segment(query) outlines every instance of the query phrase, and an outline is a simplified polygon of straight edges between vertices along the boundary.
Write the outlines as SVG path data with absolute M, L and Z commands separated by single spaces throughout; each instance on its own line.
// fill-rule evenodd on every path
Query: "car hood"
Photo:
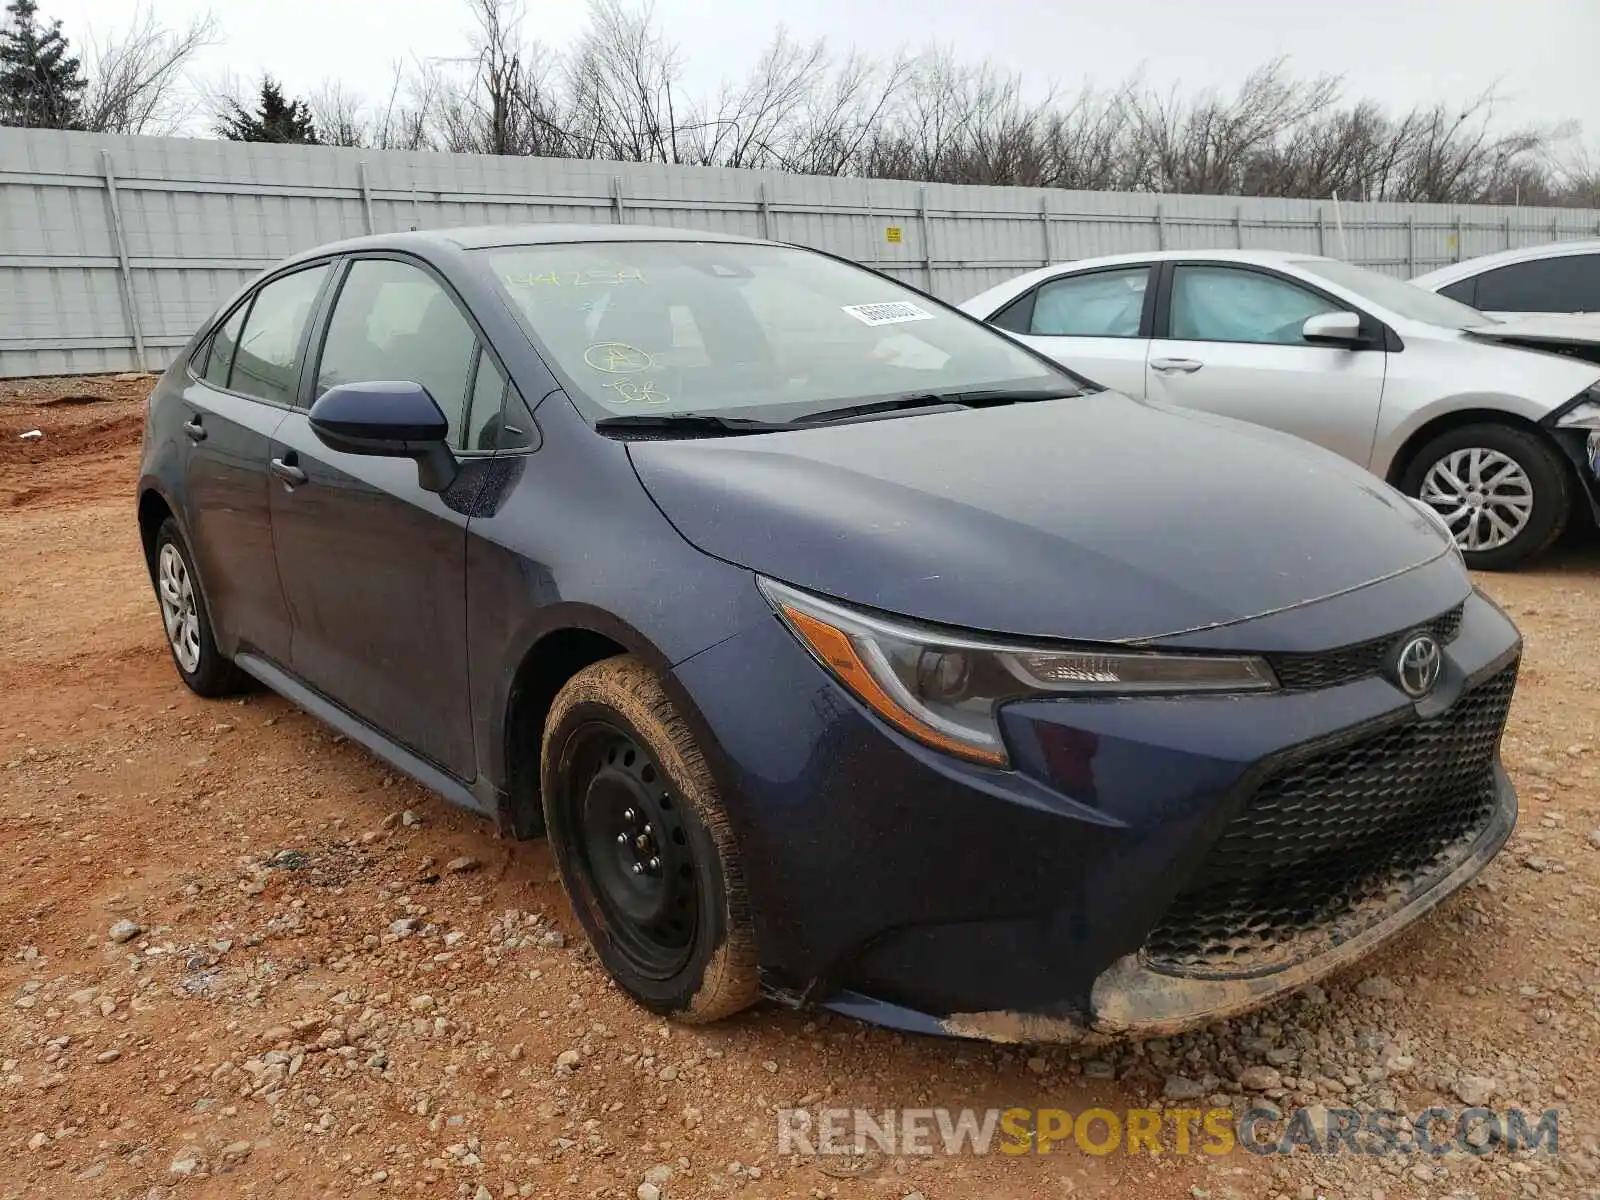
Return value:
M 1228 420 L 1099 393 L 1058 401 L 919 415 L 736 438 L 632 442 L 628 448 L 641 481 L 673 525 L 700 550 L 777 579 L 843 600 L 931 622 L 1016 635 L 1127 642 L 1222 625 L 1322 599 L 1404 572 L 1449 552 L 1440 534 L 1404 497 L 1344 460 L 1286 435 Z
M 1490 323 L 1466 327 L 1463 332 L 1475 338 L 1504 344 L 1560 352 L 1600 365 L 1600 315 L 1590 314 L 1556 315 L 1531 314 L 1510 317 Z

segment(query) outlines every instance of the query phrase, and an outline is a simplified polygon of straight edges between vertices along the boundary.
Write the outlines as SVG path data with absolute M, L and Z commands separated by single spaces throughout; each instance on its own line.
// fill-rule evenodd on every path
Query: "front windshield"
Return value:
M 1048 388 L 1070 395 L 1078 382 L 988 329 L 866 270 L 802 249 L 756 244 L 673 241 L 600 241 L 495 248 L 482 251 L 498 283 L 580 395 L 573 397 L 592 419 L 611 416 L 712 415 L 778 421 L 913 394 Z
M 1341 261 L 1327 260 L 1302 260 L 1296 264 L 1309 273 L 1353 292 L 1362 298 L 1403 318 L 1451 329 L 1458 329 L 1495 323 L 1490 317 L 1464 304 L 1378 272 Z

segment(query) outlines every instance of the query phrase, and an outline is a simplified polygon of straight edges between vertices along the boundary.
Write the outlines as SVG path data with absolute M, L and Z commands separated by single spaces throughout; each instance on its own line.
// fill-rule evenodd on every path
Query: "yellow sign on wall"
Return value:
M 902 228 L 898 226 L 887 226 L 885 232 L 886 242 L 893 244 L 901 244 L 903 239 L 902 232 Z

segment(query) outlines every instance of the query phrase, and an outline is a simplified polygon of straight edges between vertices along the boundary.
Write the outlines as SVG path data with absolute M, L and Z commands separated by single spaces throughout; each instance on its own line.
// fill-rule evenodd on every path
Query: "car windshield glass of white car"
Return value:
M 1341 261 L 1327 260 L 1303 260 L 1297 264 L 1308 273 L 1355 293 L 1362 298 L 1403 318 L 1446 328 L 1458 329 L 1495 323 L 1491 318 L 1467 305 L 1375 271 Z
M 1074 394 L 1080 382 L 1040 360 L 999 334 L 869 271 L 808 251 L 758 244 L 673 241 L 617 241 L 518 246 L 483 251 L 496 280 L 559 369 L 582 393 L 574 398 L 592 419 L 609 416 L 707 414 L 784 420 L 862 403 L 911 396 L 1017 392 Z

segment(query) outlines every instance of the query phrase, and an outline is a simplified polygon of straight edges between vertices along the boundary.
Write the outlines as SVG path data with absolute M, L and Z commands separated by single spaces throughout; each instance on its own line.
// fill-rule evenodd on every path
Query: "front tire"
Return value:
M 152 577 L 171 654 L 181 679 L 194 693 L 206 698 L 222 698 L 246 689 L 248 680 L 217 648 L 209 613 L 191 557 L 174 518 L 167 517 L 159 527 L 153 547 Z
M 755 1002 L 759 993 L 755 948 L 737 845 L 715 784 L 693 735 L 652 671 L 633 656 L 619 656 L 588 666 L 567 682 L 554 701 L 545 725 L 541 759 L 541 795 L 547 830 L 563 884 L 592 945 L 613 979 L 646 1009 L 689 1023 L 707 1023 L 733 1014 Z
M 1469 569 L 1504 570 L 1520 565 L 1554 544 L 1566 527 L 1573 506 L 1569 473 L 1555 450 L 1534 433 L 1505 424 L 1482 423 L 1451 430 L 1424 444 L 1413 458 L 1401 480 L 1401 490 L 1431 505 L 1451 528 Z

